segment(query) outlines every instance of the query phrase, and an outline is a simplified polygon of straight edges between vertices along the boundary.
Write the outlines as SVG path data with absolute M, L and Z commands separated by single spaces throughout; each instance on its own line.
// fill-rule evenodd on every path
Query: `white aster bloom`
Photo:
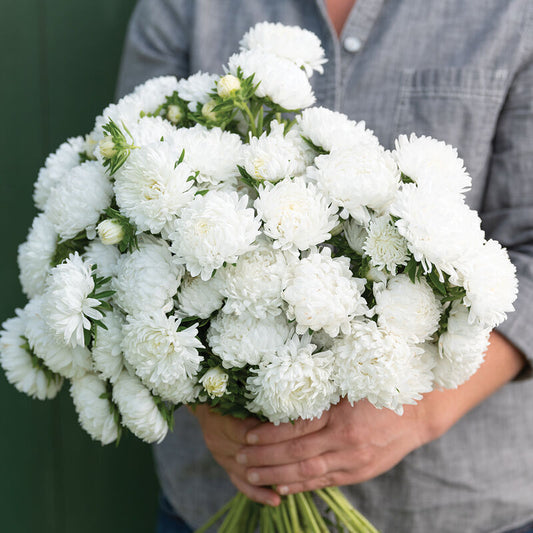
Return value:
M 135 124 L 128 128 L 133 140 L 133 144 L 138 147 L 141 147 L 162 142 L 169 144 L 175 147 L 175 159 L 179 158 L 180 151 L 178 139 L 179 135 L 175 127 L 166 120 L 158 116 L 156 117 L 143 117 Z
M 478 369 L 484 359 L 484 355 L 488 347 L 491 328 L 469 321 L 469 310 L 463 305 L 458 302 L 454 302 L 448 318 L 447 331 L 440 335 L 438 342 L 439 356 L 434 370 L 435 380 L 438 385 L 445 388 L 455 388 L 469 379 Z
M 514 310 L 513 302 L 516 298 L 518 290 L 518 284 L 516 276 L 516 268 L 510 260 L 507 252 L 497 241 L 489 240 L 483 246 L 476 248 L 475 252 L 469 260 L 468 268 L 461 268 L 466 292 L 464 302 L 470 309 L 470 320 L 478 322 L 484 326 L 495 327 L 505 320 L 507 313 Z
M 116 274 L 118 266 L 118 262 L 121 255 L 119 250 L 116 246 L 103 244 L 100 240 L 93 240 L 88 244 L 82 257 L 85 262 L 92 265 L 96 265 L 95 273 L 100 277 L 108 277 L 113 276 Z
M 268 315 L 279 315 L 283 303 L 282 294 L 288 274 L 289 265 L 295 261 L 294 256 L 275 249 L 262 239 L 258 248 L 239 257 L 235 265 L 228 265 L 217 272 L 217 277 L 221 282 L 220 292 L 226 299 L 223 311 L 227 313 L 243 314 L 248 313 L 257 318 L 264 318 Z
M 168 431 L 168 427 L 167 423 L 161 414 L 155 401 L 149 390 L 145 387 L 137 377 L 129 374 L 125 369 L 116 382 L 113 387 L 113 400 L 118 407 L 122 417 L 121 422 L 136 436 L 146 442 L 151 443 L 155 442 L 160 443 L 165 437 Z
M 259 216 L 264 222 L 263 232 L 274 240 L 274 247 L 297 254 L 299 250 L 306 250 L 313 246 L 328 240 L 331 236 L 331 230 L 338 224 L 338 218 L 335 213 L 336 211 L 324 195 L 319 192 L 314 184 L 306 182 L 301 178 L 283 180 L 274 185 L 267 183 L 259 187 L 259 197 L 253 202 Z
M 92 439 L 101 442 L 104 446 L 117 440 L 119 428 L 115 419 L 110 400 L 100 397 L 107 392 L 106 384 L 95 375 L 89 373 L 79 378 L 73 379 L 71 383 L 70 391 L 81 427 L 90 435 Z
M 17 259 L 19 270 L 19 278 L 24 293 L 28 298 L 32 298 L 37 295 L 42 293 L 44 289 L 46 279 L 51 269 L 51 262 L 56 250 L 57 236 L 52 224 L 44 214 L 40 214 L 33 221 L 32 226 L 24 243 L 19 246 Z
M 4 321 L 0 334 L 0 364 L 4 371 L 7 379 L 18 391 L 40 400 L 51 399 L 55 397 L 61 388 L 63 381 L 60 375 L 52 373 L 40 359 L 36 365 L 36 356 L 30 354 L 24 346 L 25 342 L 24 336 L 27 317 L 23 311 L 16 309 L 17 316 Z
M 186 163 L 176 164 L 180 155 L 170 143 L 158 142 L 141 148 L 132 152 L 126 162 L 117 173 L 114 187 L 117 203 L 122 213 L 126 216 L 135 224 L 139 231 L 149 231 L 155 234 L 159 233 L 165 226 L 176 218 L 184 207 L 192 201 L 196 189 L 189 178 L 193 175 L 193 171 Z
M 315 331 L 322 329 L 333 338 L 341 332 L 348 333 L 350 328 L 350 322 L 354 317 L 368 313 L 368 308 L 362 294 L 366 280 L 354 278 L 350 270 L 349 259 L 345 257 L 331 258 L 331 251 L 326 248 L 319 252 L 312 250 L 307 257 L 302 259 L 291 268 L 289 280 L 282 296 L 288 304 L 287 316 L 290 320 L 296 319 L 296 333 L 303 333 L 309 328 Z
M 175 231 L 169 235 L 172 242 L 172 250 L 176 256 L 176 262 L 185 265 L 190 274 L 194 277 L 200 275 L 203 280 L 209 279 L 214 271 L 225 263 L 235 263 L 238 257 L 254 248 L 253 243 L 259 232 L 259 221 L 255 216 L 254 210 L 247 207 L 249 197 L 220 191 L 209 191 L 208 194 L 196 196 L 192 202 L 182 210 L 181 218 L 175 222 Z
M 330 154 L 318 156 L 315 160 L 316 167 L 309 167 L 308 172 L 309 178 L 317 183 L 318 188 L 337 206 L 341 209 L 341 217 L 346 218 L 350 215 L 359 222 L 367 223 L 370 218 L 369 209 L 375 210 L 379 214 L 384 214 L 397 193 L 400 182 L 400 175 L 397 167 L 391 155 L 379 146 L 371 146 L 361 150 L 351 149 L 332 150 Z
M 349 218 L 343 222 L 343 233 L 350 248 L 358 254 L 362 256 L 365 254 L 364 246 L 368 233 L 368 227 L 365 225 L 352 218 Z
M 421 349 L 409 345 L 404 339 L 377 326 L 375 322 L 368 320 L 354 320 L 352 324 L 351 333 L 335 340 L 332 350 L 335 356 L 336 366 L 334 377 L 342 396 L 346 396 L 351 403 L 367 398 L 376 408 L 388 408 L 402 415 L 404 404 L 413 404 L 422 398 L 422 394 L 432 390 L 432 359 L 423 356 Z
M 351 120 L 344 114 L 327 109 L 323 107 L 312 107 L 314 108 L 305 109 L 297 119 L 298 124 L 302 135 L 310 140 L 314 145 L 323 149 L 329 152 L 335 148 L 356 148 L 363 149 L 367 147 L 375 147 L 379 146 L 379 142 L 377 138 L 371 130 L 367 129 L 364 121 L 356 122 Z
M 141 84 L 136 87 L 133 92 L 140 100 L 142 104 L 142 110 L 146 113 L 154 113 L 160 105 L 164 103 L 167 96 L 171 96 L 174 92 L 178 90 L 179 83 L 177 78 L 174 76 L 159 76 L 161 77 L 152 78 Z
M 396 140 L 393 155 L 402 173 L 418 184 L 429 184 L 433 187 L 458 194 L 462 194 L 471 188 L 471 178 L 465 169 L 463 160 L 458 157 L 457 150 L 450 145 L 432 138 L 424 136 L 418 137 L 413 133 L 408 137 L 402 134 Z
M 222 285 L 217 275 L 205 281 L 198 277 L 193 278 L 189 275 L 185 275 L 179 288 L 178 297 L 178 315 L 184 317 L 195 316 L 202 319 L 206 319 L 214 312 L 222 307 L 223 303 L 223 297 L 220 290 Z
M 34 185 L 33 199 L 38 209 L 44 211 L 51 192 L 63 179 L 69 172 L 80 164 L 80 152 L 84 152 L 84 146 L 85 142 L 82 136 L 69 139 L 65 142 L 53 153 L 48 156 L 43 167 L 39 171 L 38 178 Z
M 395 276 L 397 267 L 402 265 L 406 265 L 409 259 L 409 254 L 406 240 L 399 233 L 397 229 L 393 224 L 389 216 L 373 217 L 368 226 L 368 234 L 364 242 L 363 247 L 365 254 L 369 256 L 371 265 L 381 270 L 385 269 Z
M 287 110 L 296 110 L 311 106 L 316 101 L 313 91 L 306 74 L 290 60 L 276 56 L 270 53 L 266 53 L 259 49 L 254 49 L 235 54 L 230 57 L 228 63 L 228 72 L 236 76 L 239 67 L 241 68 L 245 79 L 254 74 L 254 84 L 260 83 L 254 94 L 259 97 L 266 97 L 276 104 Z
M 113 194 L 112 185 L 105 173 L 103 166 L 98 161 L 87 161 L 72 170 L 50 193 L 45 213 L 53 225 L 55 230 L 62 239 L 71 239 L 84 230 L 94 230 L 100 216 L 110 205 Z
M 94 343 L 92 349 L 92 355 L 94 370 L 104 379 L 114 383 L 120 375 L 124 367 L 124 362 L 122 354 L 122 344 L 123 334 L 122 329 L 124 320 L 121 314 L 114 310 L 106 313 L 102 321 L 107 328 L 98 328 Z
M 131 364 L 139 378 L 156 394 L 167 400 L 176 404 L 189 401 L 192 399 L 179 397 L 180 387 L 180 382 L 187 381 L 197 375 L 202 358 L 197 349 L 204 347 L 197 337 L 197 323 L 183 330 L 179 330 L 181 320 L 174 316 L 167 317 L 162 311 L 153 313 L 140 313 L 134 316 L 128 316 L 123 329 L 124 336 L 122 346 L 125 359 Z M 176 392 L 170 393 L 175 386 Z
M 177 131 L 179 144 L 185 151 L 183 160 L 197 173 L 196 182 L 209 188 L 225 184 L 236 185 L 239 174 L 237 166 L 242 165 L 243 149 L 243 143 L 238 135 L 216 127 L 209 129 L 201 125 L 197 125 L 191 128 L 182 128 Z M 209 147 L 209 157 L 206 157 L 206 147 Z
M 222 397 L 226 392 L 229 375 L 217 366 L 218 367 L 211 368 L 200 378 L 199 383 L 201 383 L 208 394 L 211 398 Z
M 400 274 L 390 279 L 386 285 L 380 283 L 374 284 L 374 294 L 376 302 L 375 310 L 378 316 L 378 323 L 380 327 L 401 337 L 412 343 L 422 343 L 429 339 L 437 330 L 442 312 L 442 305 L 424 278 L 412 282 L 406 274 Z
M 216 89 L 215 83 L 219 76 L 214 74 L 204 73 L 200 71 L 186 78 L 180 79 L 177 85 L 177 91 L 180 98 L 188 102 L 189 111 L 196 112 L 198 104 L 206 104 L 211 98 L 210 93 Z
M 248 314 L 238 315 L 232 315 L 224 313 L 220 313 L 211 321 L 207 336 L 208 343 L 214 353 L 221 357 L 223 368 L 242 367 L 246 365 L 257 365 L 267 356 L 274 353 L 287 342 L 292 330 L 286 319 L 283 315 L 271 316 L 261 319 L 255 318 Z
M 468 260 L 484 240 L 484 233 L 480 227 L 481 221 L 476 212 L 472 210 L 456 195 L 448 195 L 442 191 L 433 189 L 427 185 L 410 184 L 404 184 L 391 205 L 390 212 L 401 220 L 394 222 L 399 232 L 408 241 L 408 247 L 415 259 L 422 264 L 426 272 L 431 271 L 434 264 L 438 273 L 444 272 L 450 275 L 453 283 L 457 281 L 456 267 L 463 262 Z
M 100 320 L 103 315 L 97 308 L 100 304 L 100 300 L 90 297 L 95 285 L 92 277 L 91 268 L 76 252 L 52 270 L 46 284 L 46 289 L 43 295 L 43 310 L 46 322 L 54 332 L 62 337 L 65 343 L 73 347 L 78 346 L 84 346 L 84 330 L 91 330 L 91 320 Z
M 39 296 L 29 301 L 25 308 L 26 318 L 25 336 L 32 350 L 45 364 L 50 370 L 67 378 L 80 377 L 92 369 L 91 355 L 89 350 L 84 346 L 71 347 L 64 342 L 63 338 L 59 336 L 50 328 L 45 320 L 46 316 L 42 308 L 43 296 Z
M 292 61 L 298 67 L 304 70 L 308 77 L 312 77 L 313 71 L 323 73 L 323 65 L 327 60 L 319 38 L 311 31 L 295 26 L 289 26 L 279 23 L 261 22 L 252 27 L 243 37 L 239 43 L 242 50 L 253 50 L 258 49 Z
M 139 241 L 139 249 L 132 252 L 121 255 L 118 262 L 116 277 L 112 278 L 112 289 L 116 291 L 114 295 L 114 302 L 128 314 L 135 314 L 139 312 L 161 310 L 168 313 L 173 307 L 173 299 L 176 294 L 185 270 L 174 263 L 167 243 L 161 239 L 151 238 L 145 238 Z
M 259 368 L 251 370 L 255 374 L 247 379 L 247 387 L 254 399 L 246 406 L 250 411 L 264 415 L 275 425 L 299 419 L 310 419 L 317 418 L 333 404 L 338 402 L 338 395 L 332 381 L 333 355 L 331 351 L 313 353 L 316 348 L 311 342 L 309 334 L 300 338 L 296 334 L 274 354 L 267 357 L 259 364 Z
M 285 137 L 283 125 L 273 120 L 270 133 L 265 132 L 258 138 L 252 136 L 244 151 L 244 168 L 255 180 L 276 182 L 282 179 L 301 175 L 306 171 L 307 163 L 302 147 L 293 141 L 293 136 Z

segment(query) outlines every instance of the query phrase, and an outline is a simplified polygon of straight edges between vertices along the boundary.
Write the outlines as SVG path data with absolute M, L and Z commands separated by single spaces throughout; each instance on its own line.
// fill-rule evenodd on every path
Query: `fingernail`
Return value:
M 250 444 L 256 444 L 258 441 L 259 440 L 257 435 L 255 434 L 248 434 L 247 437 L 247 443 Z
M 284 495 L 288 494 L 289 490 L 290 489 L 286 486 L 279 486 L 278 488 L 278 492 L 283 495 Z
M 236 455 L 236 462 L 239 464 L 244 465 L 247 463 L 247 459 L 246 454 L 240 453 Z
M 259 474 L 256 472 L 250 472 L 247 477 L 249 482 L 253 483 L 257 483 L 259 480 Z

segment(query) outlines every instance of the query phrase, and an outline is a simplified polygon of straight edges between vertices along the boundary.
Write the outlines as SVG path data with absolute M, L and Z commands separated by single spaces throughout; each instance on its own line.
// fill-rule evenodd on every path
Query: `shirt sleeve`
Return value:
M 493 140 L 493 151 L 488 182 L 482 209 L 480 213 L 487 238 L 495 239 L 508 249 L 512 261 L 516 266 L 519 285 L 518 297 L 515 303 L 515 310 L 497 329 L 525 355 L 531 365 L 526 374 L 532 375 L 533 359 L 533 156 L 533 37 L 533 28 L 531 23 L 526 33 L 529 49 L 525 48 L 521 65 L 515 76 L 500 115 L 495 136 Z
M 191 3 L 186 0 L 139 0 L 135 8 L 129 23 L 122 55 L 117 85 L 116 94 L 118 98 L 132 91 L 135 86 L 153 77 L 168 75 L 183 77 L 189 75 L 189 33 L 191 13 Z

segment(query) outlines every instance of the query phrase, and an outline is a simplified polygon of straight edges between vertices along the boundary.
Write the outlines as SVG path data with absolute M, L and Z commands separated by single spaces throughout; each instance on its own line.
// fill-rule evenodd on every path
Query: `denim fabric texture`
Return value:
M 393 148 L 394 139 L 401 133 L 433 136 L 456 146 L 472 177 L 473 186 L 466 199 L 470 206 L 479 211 L 487 238 L 495 238 L 507 247 L 518 272 L 520 291 L 515 309 L 499 330 L 533 362 L 533 100 L 533 0 L 357 0 L 338 39 L 328 18 L 324 0 L 139 0 L 130 24 L 118 84 L 120 96 L 150 77 L 172 74 L 182 78 L 200 70 L 220 74 L 230 55 L 239 50 L 239 40 L 252 24 L 266 20 L 302 26 L 318 34 L 328 58 L 324 74 L 311 78 L 318 104 L 346 113 L 353 120 L 364 120 L 386 148 Z M 509 383 L 470 412 L 440 438 L 410 453 L 394 469 L 365 483 L 343 487 L 344 494 L 384 533 L 504 533 L 533 521 L 533 380 L 525 378 Z M 185 408 L 176 412 L 174 431 L 154 450 L 159 479 L 172 507 L 196 528 L 231 497 L 235 489 L 205 447 L 199 425 Z

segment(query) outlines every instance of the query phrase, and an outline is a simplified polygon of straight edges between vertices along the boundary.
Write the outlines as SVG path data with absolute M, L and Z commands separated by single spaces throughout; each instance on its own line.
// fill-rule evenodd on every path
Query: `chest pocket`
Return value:
M 407 69 L 402 71 L 395 121 L 394 134 L 415 132 L 419 135 L 428 135 L 444 141 L 456 147 L 473 178 L 474 185 L 472 193 L 475 194 L 476 183 L 479 187 L 484 180 L 475 179 L 484 175 L 490 160 L 491 146 L 499 113 L 506 95 L 508 72 L 503 69 L 496 70 L 473 68 L 428 68 L 419 70 Z

